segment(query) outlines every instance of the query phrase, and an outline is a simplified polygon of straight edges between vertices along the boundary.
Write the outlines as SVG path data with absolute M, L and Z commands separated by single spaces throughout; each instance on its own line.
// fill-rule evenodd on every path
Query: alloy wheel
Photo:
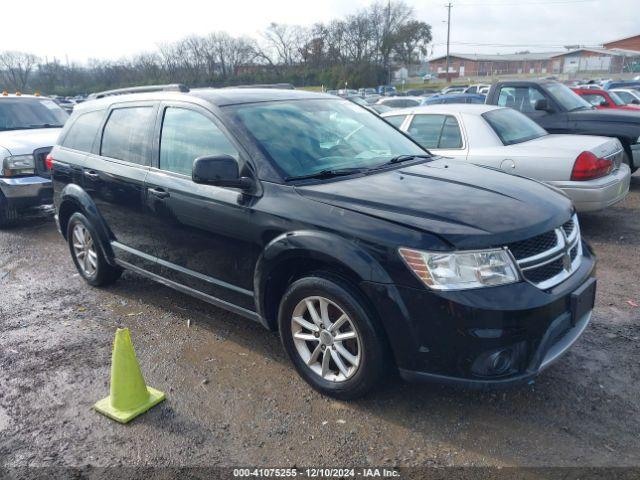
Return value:
M 74 254 L 77 260 L 78 265 L 85 276 L 90 278 L 94 276 L 97 270 L 98 259 L 93 239 L 87 228 L 82 223 L 77 223 L 73 228 L 72 236 L 73 234 L 72 242 Z
M 330 300 L 320 296 L 313 296 L 302 299 L 296 306 L 293 312 L 291 322 L 291 328 L 295 347 L 298 353 L 307 366 L 316 374 L 325 380 L 333 382 L 342 382 L 352 377 L 357 371 L 361 361 L 361 340 L 360 335 L 353 322 L 343 309 Z

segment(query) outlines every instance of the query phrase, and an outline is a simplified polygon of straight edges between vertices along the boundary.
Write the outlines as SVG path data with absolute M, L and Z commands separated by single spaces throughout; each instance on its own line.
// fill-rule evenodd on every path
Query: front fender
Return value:
M 254 289 L 258 313 L 265 319 L 265 298 L 266 284 L 279 267 L 292 260 L 313 260 L 328 266 L 348 271 L 360 281 L 367 281 L 381 283 L 392 283 L 390 278 L 386 272 L 374 258 L 356 241 L 352 241 L 340 236 L 326 232 L 306 230 L 285 233 L 276 237 L 267 244 L 257 262 L 254 274 Z
M 93 226 L 98 237 L 98 245 L 109 264 L 116 265 L 113 261 L 114 257 L 110 241 L 112 237 L 111 233 L 104 219 L 98 210 L 95 203 L 87 192 L 79 186 L 75 184 L 67 184 L 60 193 L 60 200 L 57 206 L 57 213 L 61 222 L 61 216 L 68 212 L 72 212 L 79 211 L 88 219 Z M 66 228 L 61 228 L 62 235 L 66 238 Z

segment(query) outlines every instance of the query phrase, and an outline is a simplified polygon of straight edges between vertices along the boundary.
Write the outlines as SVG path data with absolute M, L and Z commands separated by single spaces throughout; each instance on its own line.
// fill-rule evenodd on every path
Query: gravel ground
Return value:
M 393 379 L 377 394 L 349 404 L 325 398 L 314 392 L 298 377 L 284 355 L 277 336 L 248 321 L 127 272 L 116 285 L 106 289 L 90 288 L 76 274 L 65 243 L 56 231 L 50 211 L 40 210 L 10 230 L 0 231 L 0 466 L 211 466 L 215 465 L 312 466 L 396 465 L 401 466 L 640 466 L 640 328 L 640 174 L 635 174 L 628 199 L 605 212 L 581 216 L 582 231 L 598 255 L 599 288 L 593 322 L 571 351 L 530 385 L 504 391 L 479 393 L 431 385 L 409 385 Z M 116 327 L 128 325 L 148 384 L 167 393 L 167 401 L 124 427 L 92 411 L 91 404 L 108 394 L 111 345 Z

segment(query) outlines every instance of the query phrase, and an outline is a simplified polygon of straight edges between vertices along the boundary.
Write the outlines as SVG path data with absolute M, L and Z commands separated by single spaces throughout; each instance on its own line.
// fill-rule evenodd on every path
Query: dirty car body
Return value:
M 56 216 L 62 234 L 69 238 L 69 223 L 81 213 L 103 259 L 109 266 L 125 268 L 279 330 L 287 349 L 283 317 L 292 288 L 309 278 L 321 278 L 308 289 L 331 300 L 330 290 L 318 290 L 327 279 L 352 293 L 373 325 L 371 335 L 379 337 L 404 379 L 442 381 L 475 386 L 509 384 L 529 379 L 565 352 L 589 324 L 595 289 L 594 256 L 582 239 L 571 201 L 543 184 L 490 169 L 430 156 L 423 148 L 370 112 L 337 97 L 296 91 L 205 89 L 182 93 L 154 93 L 109 97 L 79 105 L 52 153 Z M 190 131 L 185 118 L 197 111 L 225 140 L 225 148 L 213 160 L 201 157 L 179 169 L 163 151 L 172 140 L 169 123 L 174 116 L 185 115 L 180 126 L 192 141 L 203 131 Z M 135 158 L 114 158 L 125 152 L 113 148 L 109 122 L 129 108 L 144 109 L 144 127 L 136 133 Z M 84 115 L 93 115 L 94 129 L 81 150 L 68 145 L 67 138 Z M 309 382 L 323 393 L 349 398 L 356 395 L 332 389 L 347 373 L 325 375 L 324 355 L 321 380 Z M 204 182 L 208 170 L 219 164 L 238 174 L 236 180 Z M 340 350 L 322 329 L 320 340 L 294 332 L 299 348 L 301 341 L 321 341 L 322 350 Z M 455 262 L 462 270 L 476 272 L 454 284 Z M 365 370 L 372 359 L 364 349 L 358 369 Z M 366 345 L 366 324 L 354 322 L 356 328 Z M 310 365 L 317 357 L 319 346 L 305 362 Z M 291 322 L 314 326 L 294 317 Z M 335 368 L 329 359 L 325 370 Z

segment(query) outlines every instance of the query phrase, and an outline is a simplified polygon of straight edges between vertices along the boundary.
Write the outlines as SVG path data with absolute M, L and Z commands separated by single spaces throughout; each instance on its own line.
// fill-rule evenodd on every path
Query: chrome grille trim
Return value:
M 565 228 L 566 224 L 560 226 L 554 230 L 557 240 L 557 242 L 555 246 L 541 253 L 525 258 L 517 259 L 516 263 L 523 279 L 543 290 L 551 288 L 562 282 L 572 275 L 580 266 L 582 259 L 582 248 L 580 231 L 577 216 L 575 213 L 571 220 L 573 224 L 569 235 L 565 234 L 568 228 Z M 527 272 L 532 272 L 537 269 L 557 261 L 560 259 L 564 259 L 562 271 L 544 280 L 536 282 L 532 281 L 527 278 Z M 574 257 L 574 249 L 577 249 L 576 253 Z

